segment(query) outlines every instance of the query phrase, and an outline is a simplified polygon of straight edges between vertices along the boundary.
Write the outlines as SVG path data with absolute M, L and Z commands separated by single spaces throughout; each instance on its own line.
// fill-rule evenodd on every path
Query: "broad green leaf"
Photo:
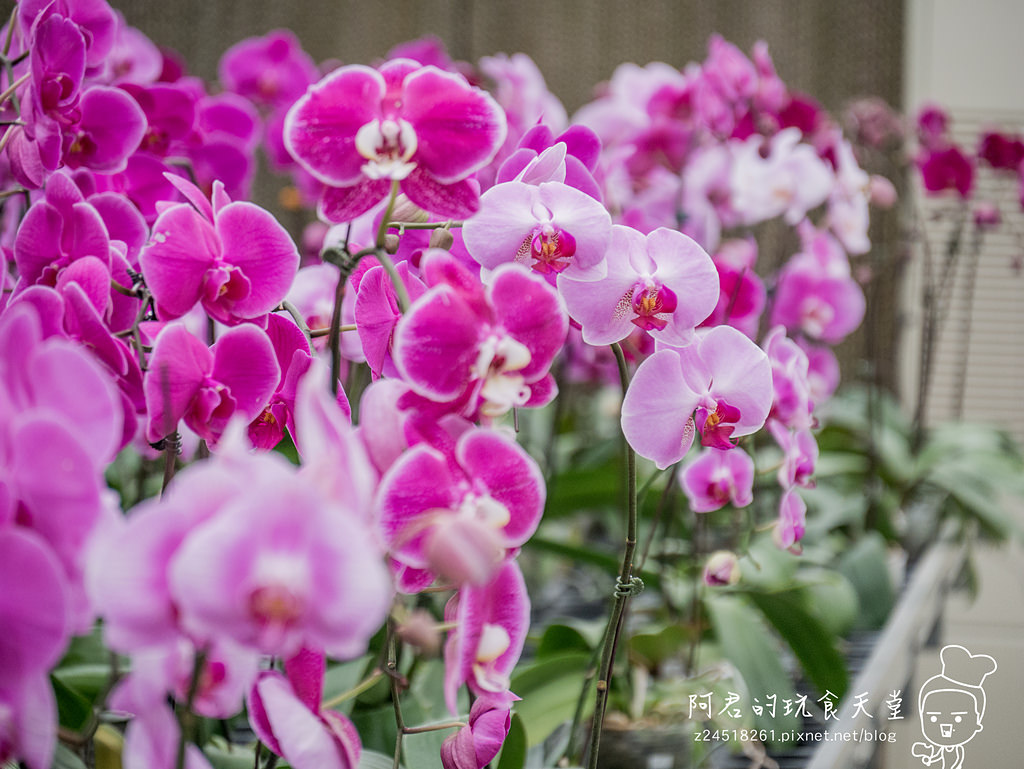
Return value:
M 52 769 L 86 769 L 86 765 L 78 755 L 62 744 L 58 743 L 54 756 L 52 765 Z
M 545 629 L 535 652 L 537 659 L 574 651 L 588 652 L 592 650 L 590 644 L 578 629 L 563 624 L 552 624 Z
M 509 732 L 498 755 L 497 769 L 524 769 L 527 753 L 527 734 L 521 716 L 513 712 Z
M 739 596 L 725 595 L 711 595 L 704 600 L 722 652 L 738 671 L 746 686 L 748 696 L 764 703 L 767 696 L 776 695 L 779 702 L 794 697 L 793 686 L 781 663 L 778 649 L 758 612 Z M 755 713 L 754 720 L 757 729 L 773 729 L 779 734 L 797 729 L 799 721 L 795 714 L 785 716 L 782 708 L 778 708 L 774 719 L 765 709 L 759 717 Z
M 233 746 L 229 749 L 213 744 L 208 744 L 202 749 L 213 769 L 252 769 L 255 761 L 255 752 L 250 746 Z
M 842 637 L 853 628 L 859 613 L 859 601 L 856 591 L 847 579 L 839 572 L 828 568 L 810 567 L 800 571 L 801 588 L 800 597 L 804 606 L 808 612 L 818 619 L 829 633 L 836 637 Z
M 585 675 L 589 667 L 592 655 L 584 652 L 573 652 L 563 655 L 546 658 L 524 667 L 513 676 L 510 688 L 523 699 L 515 704 L 515 712 L 519 714 L 526 732 L 529 748 L 540 744 L 558 725 L 574 717 Z M 593 710 L 593 698 L 588 696 L 585 701 L 585 717 Z
M 840 559 L 838 569 L 849 581 L 857 593 L 860 606 L 860 615 L 857 627 L 874 629 L 882 626 L 887 618 L 895 600 L 895 596 L 889 573 L 886 545 L 883 538 L 875 532 L 868 532 L 858 540 L 851 547 Z
M 393 756 L 372 750 L 363 749 L 357 769 L 393 769 Z M 438 758 L 438 765 L 441 763 Z
M 678 656 L 681 649 L 689 643 L 694 632 L 678 624 L 671 624 L 654 633 L 638 633 L 629 638 L 628 644 L 631 657 L 636 658 L 642 665 L 650 670 L 657 668 L 667 659 Z
M 354 688 L 369 674 L 372 663 L 376 659 L 376 655 L 364 655 L 363 657 L 347 662 L 329 665 L 324 676 L 322 701 L 329 702 Z M 336 705 L 332 704 L 331 708 L 346 714 L 350 713 L 355 703 L 355 698 L 350 698 Z
M 828 690 L 841 699 L 849 683 L 844 661 L 835 647 L 835 637 L 826 630 L 822 623 L 803 608 L 797 591 L 775 593 L 748 593 L 748 597 L 755 604 L 790 647 L 799 661 L 804 672 L 821 694 Z
M 69 666 L 62 666 L 54 670 L 53 676 L 58 679 L 65 685 L 79 694 L 90 703 L 94 703 L 101 692 L 105 690 L 110 681 L 111 674 L 110 667 L 106 664 L 77 664 Z
M 76 732 L 81 731 L 87 724 L 92 714 L 91 702 L 81 694 L 69 687 L 52 674 L 50 680 L 56 697 L 59 725 Z

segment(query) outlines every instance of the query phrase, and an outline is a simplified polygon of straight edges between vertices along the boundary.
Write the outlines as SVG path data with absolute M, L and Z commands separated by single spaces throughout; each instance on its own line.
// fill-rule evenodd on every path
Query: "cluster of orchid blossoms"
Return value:
M 100 707 L 128 718 L 122 760 L 129 769 L 209 766 L 194 733 L 194 717 L 228 719 L 243 711 L 260 742 L 297 769 L 357 766 L 361 739 L 347 716 L 321 702 L 326 661 L 355 659 L 385 626 L 381 668 L 391 674 L 401 736 L 399 647 L 444 631 L 444 699 L 456 719 L 440 753 L 446 769 L 480 769 L 496 756 L 509 727 L 511 674 L 525 644 L 531 609 L 516 555 L 539 525 L 545 502 L 545 474 L 512 429 L 516 410 L 544 407 L 559 395 L 555 375 L 614 382 L 613 345 L 623 368 L 622 432 L 634 451 L 660 468 L 675 467 L 694 513 L 750 505 L 754 475 L 750 437 L 763 430 L 780 448 L 777 544 L 799 550 L 806 511 L 798 490 L 810 484 L 816 457 L 814 410 L 837 386 L 838 368 L 830 349 L 859 325 L 865 304 L 847 255 L 865 252 L 870 183 L 838 130 L 812 101 L 785 88 L 761 44 L 751 58 L 715 37 L 707 60 L 680 71 L 663 64 L 620 67 L 602 96 L 570 121 L 526 56 L 487 58 L 475 69 L 455 63 L 431 41 L 406 45 L 377 66 L 339 65 L 323 76 L 288 31 L 241 42 L 224 55 L 218 87 L 206 87 L 100 0 L 21 0 L 3 34 L 3 287 L 0 350 L 0 758 L 49 769 L 58 715 L 48 674 L 70 641 L 101 619 L 104 643 L 128 661 Z M 312 256 L 264 209 L 246 199 L 257 145 L 293 180 L 297 203 L 318 207 Z M 166 491 L 125 511 L 103 472 L 125 450 L 166 461 Z M 781 217 L 799 233 L 800 248 L 768 283 L 758 273 L 754 224 Z M 410 596 L 443 589 L 452 592 L 438 627 L 407 622 Z M 711 584 L 735 580 L 735 555 L 708 562 Z M 374 380 L 355 396 L 341 382 L 361 365 Z M 300 463 L 273 449 L 291 440 Z

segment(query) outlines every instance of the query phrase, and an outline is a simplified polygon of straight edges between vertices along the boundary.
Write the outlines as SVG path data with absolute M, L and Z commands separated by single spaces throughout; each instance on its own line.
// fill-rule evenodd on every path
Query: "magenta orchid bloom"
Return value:
M 608 275 L 597 282 L 580 282 L 565 274 L 559 277 L 558 288 L 566 303 L 571 317 L 582 325 L 584 341 L 593 345 L 603 345 L 624 340 L 636 327 L 646 331 L 656 340 L 675 346 L 684 346 L 692 341 L 695 327 L 711 313 L 719 299 L 719 283 L 717 273 L 711 259 L 695 241 L 678 232 L 661 228 L 646 236 L 631 228 L 614 225 L 607 252 Z
M 520 699 L 508 691 L 497 693 L 486 692 L 475 700 L 470 710 L 468 724 L 446 739 L 441 748 L 441 761 L 444 769 L 483 769 L 497 756 L 508 734 L 511 723 L 511 709 L 514 701 Z
M 638 454 L 654 461 L 659 468 L 665 468 L 683 458 L 692 444 L 695 432 L 700 431 L 703 446 L 725 449 L 733 447 L 732 439 L 755 432 L 763 426 L 772 402 L 771 368 L 766 354 L 743 334 L 730 326 L 719 326 L 697 334 L 695 342 L 687 347 L 662 349 L 644 361 L 637 370 L 623 400 L 621 421 L 625 438 Z
M 850 274 L 849 262 L 837 241 L 826 233 L 815 232 L 813 236 L 804 238 L 804 251 L 790 259 L 778 276 L 771 316 L 771 324 L 784 326 L 791 333 L 801 333 L 811 339 L 836 345 L 860 325 L 865 313 L 865 297 L 862 289 Z
M 446 621 L 456 622 L 455 630 L 451 632 L 445 647 L 445 698 L 450 711 L 455 714 L 458 690 L 464 683 L 476 694 L 482 696 L 486 693 L 498 694 L 508 690 L 510 674 L 521 654 L 529 627 L 530 605 L 522 572 L 514 559 L 504 562 L 489 583 L 483 586 L 465 585 L 449 602 L 445 610 Z
M 296 393 L 299 381 L 309 368 L 312 360 L 309 342 L 294 321 L 277 314 L 272 314 L 268 316 L 267 333 L 273 347 L 281 374 L 279 382 L 267 405 L 249 426 L 249 438 L 255 448 L 269 450 L 275 447 L 283 437 L 286 429 L 294 436 L 295 432 L 294 417 Z
M 426 253 L 421 263 L 424 279 L 430 287 L 402 319 L 394 333 L 393 355 L 399 372 L 416 393 L 430 400 L 455 404 L 467 418 L 501 416 L 513 407 L 542 405 L 554 398 L 554 383 L 547 369 L 567 336 L 568 320 L 558 294 L 543 279 L 516 265 L 506 265 L 495 271 L 491 285 L 485 290 L 471 273 L 445 251 L 433 250 Z
M 811 397 L 809 375 L 809 364 L 807 355 L 796 343 L 787 337 L 784 328 L 777 326 L 770 331 L 763 343 L 771 363 L 774 396 L 771 413 L 771 418 L 793 429 L 807 429 L 813 425 L 814 401 Z
M 535 185 L 520 181 L 512 181 L 494 186 L 481 197 L 481 212 L 465 223 L 462 234 L 467 248 L 472 257 L 486 269 L 493 270 L 505 263 L 517 262 L 553 279 L 559 273 L 583 281 L 595 281 L 607 275 L 605 256 L 611 232 L 611 218 L 604 206 L 586 193 L 558 181 L 545 181 Z
M 199 301 L 211 317 L 228 324 L 264 316 L 280 303 L 287 293 L 300 263 L 298 251 L 285 229 L 264 209 L 245 201 L 231 202 L 221 184 L 215 184 L 212 203 L 193 185 L 176 178 L 170 179 L 188 199 L 190 203 L 174 205 L 163 211 L 154 224 L 151 240 L 138 257 L 142 271 L 156 302 L 157 312 L 162 320 L 172 320 L 187 314 Z
M 733 326 L 752 338 L 756 336 L 767 296 L 764 284 L 753 267 L 758 254 L 756 242 L 750 238 L 729 240 L 722 243 L 711 257 L 719 276 L 720 293 L 717 305 L 702 325 L 711 326 L 726 324 Z
M 457 583 L 487 584 L 508 553 L 526 542 L 538 526 L 545 501 L 544 481 L 536 462 L 517 444 L 496 431 L 484 428 L 467 428 L 447 452 L 421 442 L 400 456 L 383 477 L 378 491 L 380 526 L 392 556 L 400 565 L 442 576 Z
M 223 637 L 261 653 L 289 657 L 305 646 L 319 648 L 334 657 L 348 659 L 364 652 L 370 637 L 384 621 L 393 591 L 379 547 L 359 516 L 328 497 L 277 454 L 240 455 L 226 458 L 248 476 L 247 487 L 188 533 L 168 565 L 168 583 L 178 609 L 181 626 L 200 643 Z
M 547 125 L 539 124 L 527 131 L 519 141 L 517 148 L 502 164 L 497 173 L 496 184 L 515 180 L 538 184 L 523 176 L 523 172 L 548 150 L 560 144 L 564 146 L 564 155 L 559 164 L 560 168 L 557 175 L 544 181 L 559 181 L 586 193 L 600 202 L 602 199 L 600 188 L 593 175 L 596 170 L 601 148 L 601 141 L 592 130 L 582 125 L 573 125 L 556 137 Z
M 806 504 L 795 489 L 789 489 L 783 493 L 780 503 L 778 520 L 773 531 L 773 539 L 779 548 L 798 553 L 802 550 L 800 543 L 804 535 L 806 527 Z
M 18 230 L 14 244 L 14 256 L 22 284 L 41 284 L 55 286 L 60 273 L 76 260 L 89 256 L 95 257 L 110 268 L 110 239 L 100 213 L 87 200 L 67 172 L 58 172 L 50 178 L 43 200 L 38 201 L 27 212 Z
M 61 567 L 46 544 L 32 532 L 16 526 L 0 526 L 0 584 L 5 585 L 0 600 L 0 625 L 5 629 L 0 644 L 0 761 L 21 759 L 32 769 L 47 769 L 51 765 L 57 728 L 57 709 L 48 675 L 49 670 L 59 660 L 70 634 L 66 613 L 67 591 Z
M 294 33 L 285 28 L 272 31 L 261 37 L 247 38 L 230 47 L 222 56 L 218 68 L 219 80 L 227 90 L 238 94 L 261 106 L 271 108 L 286 108 L 291 106 L 319 76 L 315 62 L 302 48 Z
M 363 259 L 351 279 L 351 285 L 355 292 L 354 313 L 358 336 L 367 362 L 374 377 L 386 376 L 397 377 L 397 370 L 392 357 L 393 339 L 396 326 L 402 315 L 393 283 L 383 268 L 373 259 L 368 257 Z M 411 301 L 415 301 L 427 291 L 423 282 L 410 272 L 409 262 L 398 262 L 396 270 L 406 289 Z
M 250 323 L 226 331 L 211 349 L 193 335 L 180 322 L 168 326 L 157 336 L 143 384 L 149 411 L 146 436 L 150 442 L 155 442 L 174 432 L 181 419 L 201 437 L 213 444 L 218 440 L 231 417 L 238 413 L 249 423 L 262 412 L 279 383 L 281 374 L 273 346 L 266 333 Z
M 818 444 L 812 433 L 806 429 L 790 429 L 771 418 L 768 422 L 768 430 L 783 452 L 783 461 L 776 476 L 781 487 L 786 491 L 798 486 L 805 488 L 812 488 L 816 485 L 812 479 L 818 457 Z
M 703 513 L 715 511 L 730 503 L 738 509 L 749 505 L 753 499 L 754 462 L 744 450 L 733 451 L 708 448 L 679 470 L 680 483 L 689 501 L 692 512 Z
M 406 59 L 395 59 L 376 70 L 359 64 L 341 67 L 310 88 L 290 109 L 285 119 L 284 140 L 287 149 L 304 169 L 327 185 L 320 202 L 320 213 L 328 220 L 343 223 L 367 211 L 387 195 L 394 181 L 415 205 L 442 216 L 463 217 L 473 214 L 479 206 L 477 187 L 467 178 L 490 162 L 506 137 L 507 127 L 503 111 L 488 94 L 469 85 L 462 76 Z
M 247 706 L 251 726 L 261 741 L 296 769 L 356 769 L 362 749 L 358 733 L 349 719 L 340 712 L 321 709 L 323 681 L 326 668 L 324 654 L 304 648 L 284 662 L 286 676 L 273 670 L 260 673 L 248 697 Z

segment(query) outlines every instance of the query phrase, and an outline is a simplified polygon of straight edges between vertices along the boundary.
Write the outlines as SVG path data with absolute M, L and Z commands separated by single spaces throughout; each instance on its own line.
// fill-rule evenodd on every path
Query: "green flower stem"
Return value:
M 462 728 L 468 725 L 464 722 L 454 721 L 435 724 L 428 724 L 416 727 L 405 727 L 402 734 L 411 735 L 456 728 Z
M 15 94 L 16 90 L 31 78 L 31 73 L 26 73 L 0 94 L 0 106 Z
M 334 708 L 344 702 L 354 698 L 375 686 L 385 675 L 384 671 L 376 670 L 368 677 L 354 687 L 332 698 L 321 703 L 321 709 L 325 710 Z
M 404 314 L 409 308 L 411 301 L 404 283 L 399 275 L 393 262 L 383 249 L 379 249 L 375 256 L 388 275 L 394 287 L 400 311 Z
M 388 229 L 396 229 L 400 232 L 404 230 L 422 230 L 445 229 L 460 228 L 464 225 L 462 221 L 432 222 L 397 222 L 393 221 L 388 223 Z
M 394 209 L 399 190 L 399 182 L 396 180 L 392 180 L 389 199 L 379 227 L 376 236 L 375 244 L 377 249 L 383 249 L 385 245 L 385 240 L 387 233 L 389 222 Z
M 605 713 L 607 706 L 616 650 L 630 596 L 642 589 L 643 583 L 633 575 L 633 560 L 637 542 L 637 492 L 635 451 L 626 443 L 627 508 L 627 530 L 621 568 L 616 584 L 613 605 L 602 645 L 601 658 L 596 685 L 596 702 L 592 723 L 587 768 L 596 769 Z M 624 398 L 629 384 L 629 370 L 621 347 L 618 343 L 611 345 L 618 365 L 622 390 Z
M 311 332 L 307 324 L 300 311 L 290 302 L 286 300 L 281 302 L 281 308 L 290 315 L 303 334 L 310 352 L 313 352 L 312 347 L 312 337 Z
M 397 731 L 394 753 L 393 769 L 400 769 L 400 762 L 404 735 L 406 728 L 402 711 L 400 699 L 402 685 L 401 676 L 398 666 L 398 643 L 395 628 L 394 618 L 389 616 L 387 623 L 387 637 L 386 641 L 387 655 L 386 669 L 391 681 L 391 695 Z
M 195 716 L 192 711 L 193 704 L 198 690 L 203 668 L 205 664 L 206 654 L 205 650 L 196 650 L 193 668 L 185 705 L 180 717 L 180 735 L 177 752 L 176 769 L 185 769 L 186 747 L 189 737 L 195 726 Z

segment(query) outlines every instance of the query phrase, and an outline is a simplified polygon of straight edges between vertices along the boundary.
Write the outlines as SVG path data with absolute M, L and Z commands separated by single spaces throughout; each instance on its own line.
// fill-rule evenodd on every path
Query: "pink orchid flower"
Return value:
M 500 416 L 514 407 L 545 404 L 555 396 L 554 382 L 548 371 L 567 334 L 568 320 L 560 297 L 544 280 L 518 265 L 506 265 L 495 271 L 491 284 L 485 289 L 471 273 L 446 252 L 434 249 L 425 254 L 421 264 L 423 276 L 429 288 L 396 326 L 392 353 L 399 372 L 416 393 L 433 401 L 451 403 L 467 418 Z
M 702 325 L 711 326 L 726 324 L 733 326 L 752 338 L 756 337 L 762 313 L 766 305 L 766 290 L 763 282 L 756 272 L 754 266 L 757 256 L 757 245 L 753 238 L 726 240 L 711 257 L 718 273 L 720 289 L 719 299 L 715 308 Z
M 787 337 L 783 327 L 777 326 L 767 334 L 763 344 L 771 363 L 774 394 L 771 415 L 774 420 L 794 429 L 809 429 L 813 424 L 814 401 L 810 390 L 808 357 L 801 347 Z
M 0 625 L 5 629 L 0 643 L 0 761 L 22 759 L 30 769 L 49 769 L 53 755 L 57 726 L 57 709 L 48 675 L 50 668 L 59 660 L 70 634 L 66 614 L 67 590 L 61 567 L 46 544 L 35 533 L 16 526 L 0 526 L 0 584 L 5 585 L 0 600 Z
M 610 344 L 626 338 L 634 328 L 641 328 L 658 341 L 677 346 L 684 346 L 692 341 L 695 327 L 710 314 L 719 298 L 718 276 L 710 257 L 695 241 L 678 232 L 661 228 L 646 236 L 631 228 L 614 224 L 607 252 L 608 275 L 601 280 L 586 283 L 574 280 L 566 273 L 559 277 L 558 288 L 566 303 L 571 317 L 582 325 L 584 341 L 594 345 Z
M 210 317 L 230 325 L 264 316 L 280 303 L 287 293 L 298 268 L 299 254 L 287 231 L 266 210 L 246 201 L 232 202 L 221 184 L 215 182 L 211 204 L 198 188 L 176 177 L 168 177 L 190 202 L 165 208 L 154 224 L 151 241 L 141 252 L 139 260 L 143 274 L 156 302 L 157 312 L 161 320 L 172 320 L 187 314 L 199 301 Z
M 164 328 L 156 338 L 143 385 L 149 412 L 146 435 L 149 442 L 156 442 L 175 431 L 180 419 L 201 437 L 212 443 L 217 441 L 230 420 L 236 413 L 251 421 L 263 411 L 280 381 L 281 372 L 272 343 L 265 332 L 251 323 L 229 329 L 211 349 L 188 331 L 182 323 L 173 323 Z
M 330 498 L 281 457 L 272 453 L 251 455 L 240 452 L 224 459 L 249 478 L 244 491 L 231 497 L 219 510 L 188 532 L 168 564 L 168 583 L 183 629 L 200 643 L 222 638 L 263 653 L 289 657 L 305 646 L 319 648 L 332 656 L 347 660 L 364 652 L 369 639 L 383 621 L 390 606 L 392 589 L 380 549 L 360 515 Z
M 692 444 L 695 432 L 700 431 L 703 446 L 726 449 L 733 446 L 732 439 L 753 433 L 762 427 L 769 412 L 772 396 L 771 368 L 766 354 L 743 334 L 730 326 L 719 326 L 697 334 L 695 342 L 684 348 L 666 348 L 655 353 L 639 365 L 623 401 L 621 422 L 625 438 L 638 454 L 654 461 L 659 468 L 665 468 L 683 458 Z
M 522 181 L 510 181 L 493 187 L 482 195 L 480 212 L 464 224 L 462 234 L 470 255 L 485 268 L 491 270 L 510 262 L 520 263 L 552 279 L 561 273 L 582 281 L 598 280 L 607 274 L 605 255 L 611 232 L 611 218 L 604 206 L 586 193 L 558 181 L 543 181 L 533 184 Z
M 783 492 L 779 508 L 779 517 L 773 531 L 773 539 L 779 548 L 798 553 L 802 550 L 800 543 L 804 535 L 806 527 L 806 504 L 794 488 Z
M 378 492 L 380 525 L 392 557 L 401 565 L 462 583 L 487 584 L 510 551 L 523 545 L 535 531 L 543 511 L 545 495 L 543 479 L 537 464 L 520 446 L 497 431 L 484 428 L 466 428 L 449 450 L 443 451 L 421 442 L 399 457 L 382 479 Z
M 327 186 L 319 204 L 323 218 L 337 222 L 348 221 L 369 210 L 387 195 L 394 181 L 417 206 L 443 216 L 462 217 L 472 214 L 479 206 L 477 187 L 466 178 L 489 163 L 507 135 L 505 114 L 489 95 L 469 85 L 463 77 L 406 59 L 394 59 L 377 70 L 361 65 L 342 66 L 313 86 L 289 109 L 284 126 L 284 144 L 301 166 Z
M 468 724 L 446 739 L 441 747 L 441 761 L 444 769 L 483 769 L 494 759 L 500 750 L 510 729 L 512 704 L 520 698 L 508 691 L 497 693 L 485 692 L 475 700 L 470 710 Z
M 749 505 L 753 499 L 754 464 L 752 458 L 743 450 L 732 451 L 708 448 L 679 470 L 679 480 L 693 512 L 702 513 L 715 511 L 730 503 L 738 509 Z
M 445 646 L 445 698 L 450 711 L 455 714 L 458 690 L 464 683 L 477 695 L 482 696 L 486 693 L 498 694 L 508 690 L 511 672 L 520 657 L 529 627 L 530 605 L 522 572 L 514 560 L 505 561 L 489 583 L 483 586 L 464 585 L 445 608 L 445 621 L 457 623 Z
M 284 662 L 286 676 L 274 671 L 261 672 L 250 692 L 247 702 L 250 723 L 261 741 L 296 769 L 355 769 L 359 762 L 362 746 L 358 733 L 349 719 L 340 712 L 321 709 L 321 701 L 326 660 L 322 653 L 304 648 Z

